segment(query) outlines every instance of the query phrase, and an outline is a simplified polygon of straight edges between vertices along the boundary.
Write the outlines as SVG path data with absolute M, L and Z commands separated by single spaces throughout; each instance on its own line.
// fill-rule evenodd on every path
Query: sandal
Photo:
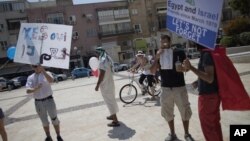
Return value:
M 108 124 L 107 125 L 107 126 L 112 127 L 116 127 L 120 126 L 120 124 L 117 120 L 117 122 L 112 121 L 114 122 L 112 122 Z
M 113 117 L 111 116 L 107 116 L 106 119 L 109 120 L 113 120 Z

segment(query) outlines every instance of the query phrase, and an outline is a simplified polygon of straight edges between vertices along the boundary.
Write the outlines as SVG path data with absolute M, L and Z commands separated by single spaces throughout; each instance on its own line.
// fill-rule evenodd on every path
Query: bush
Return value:
M 242 17 L 235 19 L 228 22 L 227 25 L 225 25 L 224 29 L 223 29 L 226 35 L 229 36 L 242 33 L 243 32 L 245 32 L 250 31 L 250 18 Z
M 241 45 L 250 45 L 250 32 L 244 32 L 240 34 L 239 37 Z
M 225 36 L 220 40 L 220 44 L 225 46 L 228 47 L 232 47 L 237 45 L 237 41 L 235 37 L 231 36 Z

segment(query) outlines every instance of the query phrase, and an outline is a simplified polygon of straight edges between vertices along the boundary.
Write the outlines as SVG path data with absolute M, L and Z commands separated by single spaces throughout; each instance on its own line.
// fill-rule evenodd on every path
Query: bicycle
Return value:
M 132 73 L 132 76 L 129 75 L 130 82 L 129 83 L 124 85 L 120 90 L 119 95 L 120 99 L 123 103 L 128 104 L 132 103 L 136 99 L 138 94 L 136 86 L 134 85 L 134 81 L 141 89 L 141 87 L 138 80 L 135 79 L 134 73 Z M 152 96 L 153 96 L 153 94 L 156 96 L 157 96 L 161 93 L 160 80 L 156 80 L 153 82 L 153 86 L 155 89 L 155 93 L 153 93 L 151 91 L 150 87 L 149 87 L 147 82 L 147 78 L 145 78 L 144 83 L 146 87 L 143 88 L 145 92 Z

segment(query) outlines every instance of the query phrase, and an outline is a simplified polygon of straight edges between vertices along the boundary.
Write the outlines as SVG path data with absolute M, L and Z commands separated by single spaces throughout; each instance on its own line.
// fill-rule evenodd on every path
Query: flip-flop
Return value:
M 115 121 L 112 122 L 108 124 L 107 125 L 107 126 L 112 127 L 116 127 L 120 126 L 120 123 L 118 122 L 113 122 Z

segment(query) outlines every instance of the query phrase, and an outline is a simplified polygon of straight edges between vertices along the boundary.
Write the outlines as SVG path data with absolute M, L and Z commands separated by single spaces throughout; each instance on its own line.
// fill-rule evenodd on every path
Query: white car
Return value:
M 14 83 L 14 81 L 5 79 L 6 78 L 0 77 L 0 90 L 6 89 L 11 90 L 15 88 L 17 88 Z
M 57 81 L 55 82 L 66 80 L 68 78 L 66 74 L 56 74 L 51 72 L 52 76 L 53 74 L 54 80 L 55 81 Z
M 120 64 L 116 62 L 113 64 L 114 68 L 115 73 L 116 72 L 124 70 L 127 70 L 129 68 L 128 64 Z
M 200 56 L 200 52 L 195 48 L 188 48 L 186 51 L 187 57 L 191 59 L 195 58 L 199 58 Z

